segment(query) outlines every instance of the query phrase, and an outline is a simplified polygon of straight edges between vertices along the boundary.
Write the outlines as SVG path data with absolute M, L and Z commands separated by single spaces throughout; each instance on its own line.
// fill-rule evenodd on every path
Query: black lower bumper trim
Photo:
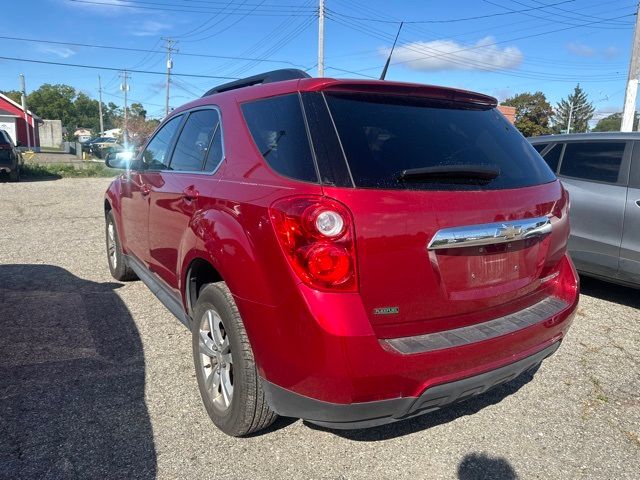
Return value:
M 401 420 L 429 412 L 485 392 L 494 387 L 510 381 L 527 371 L 537 366 L 546 358 L 555 352 L 560 345 L 559 341 L 537 353 L 513 363 L 478 375 L 428 388 L 418 397 L 397 398 L 378 401 L 347 404 L 330 403 L 298 394 L 261 379 L 263 388 L 269 404 L 274 411 L 282 416 L 301 418 L 322 426 L 338 429 L 368 428 Z

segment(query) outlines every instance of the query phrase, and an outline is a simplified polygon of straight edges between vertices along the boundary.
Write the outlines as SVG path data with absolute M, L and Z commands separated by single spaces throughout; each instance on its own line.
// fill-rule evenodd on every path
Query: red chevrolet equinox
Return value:
M 496 99 L 467 91 L 408 83 L 312 78 L 297 70 L 280 70 L 219 86 L 198 99 L 175 110 L 165 119 L 137 157 L 128 161 L 112 153 L 106 163 L 128 169 L 109 186 L 104 201 L 109 268 L 116 280 L 140 279 L 191 332 L 196 376 L 203 403 L 213 422 L 228 435 L 241 436 L 266 428 L 281 414 L 332 428 L 362 428 L 410 418 L 481 393 L 535 368 L 558 348 L 572 321 L 579 295 L 578 277 L 567 252 L 569 196 L 536 151 L 496 108 Z

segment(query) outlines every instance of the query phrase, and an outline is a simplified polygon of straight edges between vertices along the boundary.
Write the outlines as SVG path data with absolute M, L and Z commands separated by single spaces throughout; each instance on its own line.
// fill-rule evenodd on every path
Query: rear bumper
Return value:
M 271 408 L 280 415 L 305 419 L 315 424 L 337 429 L 367 428 L 398 421 L 433 411 L 450 404 L 468 399 L 514 379 L 523 373 L 536 367 L 546 358 L 554 353 L 560 345 L 558 341 L 538 352 L 520 360 L 490 371 L 470 377 L 430 387 L 417 397 L 396 398 L 377 401 L 346 404 L 341 404 L 322 401 L 294 393 L 262 379 L 262 386 Z
M 413 337 L 381 338 L 374 331 L 358 294 L 319 292 L 297 284 L 295 293 L 287 296 L 281 305 L 267 306 L 235 297 L 250 340 L 260 376 L 265 382 L 265 389 L 274 409 L 283 415 L 297 416 L 323 424 L 335 423 L 348 425 L 384 423 L 419 413 L 429 408 L 430 395 L 444 385 L 453 390 L 464 387 L 462 393 L 475 389 L 482 391 L 491 387 L 494 382 L 487 379 L 488 372 L 501 371 L 504 366 L 515 365 L 515 373 L 522 372 L 519 362 L 524 361 L 525 370 L 538 363 L 549 353 L 537 354 L 554 350 L 566 334 L 574 317 L 579 298 L 578 276 L 569 259 L 564 257 L 559 275 L 549 282 L 548 299 L 518 312 L 473 326 Z M 433 408 L 455 401 L 462 395 L 448 392 Z M 359 405 L 378 414 L 341 413 L 358 411 Z M 476 378 L 470 388 L 465 379 Z

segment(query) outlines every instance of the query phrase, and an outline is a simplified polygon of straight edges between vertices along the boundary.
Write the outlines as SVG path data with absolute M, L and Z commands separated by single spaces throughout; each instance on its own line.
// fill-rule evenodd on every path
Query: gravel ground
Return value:
M 140 282 L 122 284 L 110 278 L 103 246 L 102 194 L 108 184 L 108 179 L 66 179 L 0 185 L 0 478 L 218 478 L 417 479 L 461 478 L 640 479 L 640 292 L 587 279 L 583 283 L 583 296 L 573 328 L 560 350 L 544 363 L 534 378 L 524 377 L 475 399 L 434 414 L 380 428 L 348 432 L 327 431 L 292 419 L 280 419 L 268 433 L 243 440 L 227 437 L 214 428 L 201 405 L 190 356 L 190 335 Z

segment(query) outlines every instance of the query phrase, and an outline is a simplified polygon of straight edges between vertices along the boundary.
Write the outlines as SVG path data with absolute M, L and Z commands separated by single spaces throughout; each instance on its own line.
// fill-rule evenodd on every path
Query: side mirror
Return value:
M 16 147 L 21 147 L 23 146 L 22 142 L 18 141 L 16 143 Z
M 121 151 L 119 152 L 109 152 L 105 157 L 105 165 L 110 168 L 119 169 L 124 169 L 129 170 L 134 159 L 134 152 L 128 151 Z

